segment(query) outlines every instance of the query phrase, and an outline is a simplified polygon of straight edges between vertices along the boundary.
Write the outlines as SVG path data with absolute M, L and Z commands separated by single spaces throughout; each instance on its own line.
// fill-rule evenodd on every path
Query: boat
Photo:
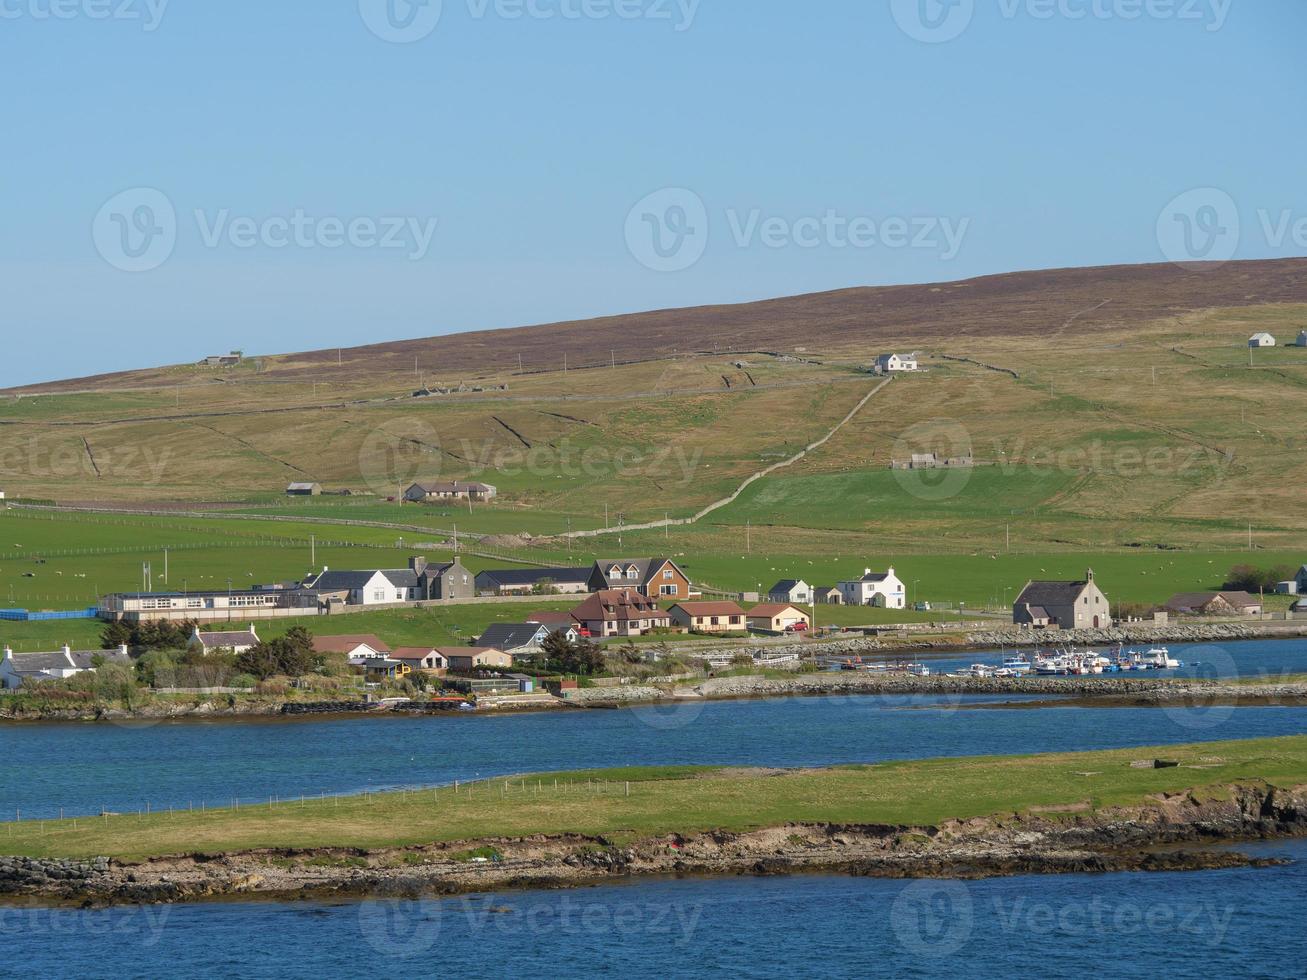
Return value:
M 931 671 L 929 667 L 923 664 L 909 664 L 907 667 L 907 674 L 919 677 L 927 677 L 931 676 Z
M 1021 674 L 1030 673 L 1034 668 L 1030 660 L 1023 654 L 1017 654 L 1019 655 L 1006 657 L 1003 661 L 1001 670 L 1008 671 L 1014 674 Z

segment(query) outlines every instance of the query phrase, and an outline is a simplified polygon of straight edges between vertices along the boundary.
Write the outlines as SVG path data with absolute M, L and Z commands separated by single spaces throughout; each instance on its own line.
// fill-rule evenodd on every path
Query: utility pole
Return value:
M 311 535 L 311 556 L 310 569 L 316 569 L 316 539 L 315 535 Z
M 169 581 L 169 556 L 168 549 L 164 548 L 165 569 L 164 574 L 164 581 L 166 585 Z
M 453 553 L 456 558 L 459 552 L 458 541 L 458 533 L 457 524 L 455 523 L 453 527 Z
M 523 363 L 523 359 L 521 353 L 517 354 L 519 365 L 519 374 L 524 373 Z
M 746 553 L 751 553 L 751 520 L 746 522 Z
M 612 369 L 615 370 L 616 365 L 615 364 L 615 350 L 610 350 L 610 353 Z
M 605 530 L 610 530 L 609 515 L 609 506 L 607 502 L 605 502 Z

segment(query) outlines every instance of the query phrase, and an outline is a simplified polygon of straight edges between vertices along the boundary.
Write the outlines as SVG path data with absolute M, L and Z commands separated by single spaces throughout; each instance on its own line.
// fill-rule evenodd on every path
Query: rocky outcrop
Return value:
M 814 824 L 792 824 L 743 833 L 719 831 L 661 835 L 619 845 L 599 836 L 553 835 L 454 842 L 383 850 L 260 851 L 220 855 L 185 855 L 122 866 L 100 859 L 92 863 L 0 859 L 0 898 L 56 903 L 102 904 L 195 901 L 236 895 L 288 900 L 370 895 L 398 896 L 445 895 L 509 888 L 559 888 L 656 875 L 772 875 L 811 871 L 887 877 L 979 878 L 1002 875 L 1206 869 L 1267 864 L 1214 844 L 1307 835 L 1307 786 L 1282 788 L 1250 783 L 1217 792 L 1162 794 L 1142 806 L 1097 810 L 1083 803 L 997 817 L 951 821 L 927 827 Z M 494 856 L 469 860 L 470 853 Z

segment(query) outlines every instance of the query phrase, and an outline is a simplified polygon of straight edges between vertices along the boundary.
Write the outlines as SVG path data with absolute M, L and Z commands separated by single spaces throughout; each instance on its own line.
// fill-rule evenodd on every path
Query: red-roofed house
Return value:
M 795 606 L 786 604 L 760 604 L 749 611 L 747 615 L 750 628 L 765 631 L 778 633 L 790 631 L 805 630 L 810 627 L 810 617 Z
M 747 632 L 748 624 L 744 610 L 737 603 L 728 601 L 705 601 L 703 602 L 684 602 L 675 604 L 669 608 L 668 613 L 673 623 L 677 626 L 701 633 Z
M 572 617 L 595 638 L 615 636 L 640 636 L 653 629 L 670 627 L 671 619 L 667 612 L 660 610 L 655 602 L 633 588 L 597 591 L 571 612 Z

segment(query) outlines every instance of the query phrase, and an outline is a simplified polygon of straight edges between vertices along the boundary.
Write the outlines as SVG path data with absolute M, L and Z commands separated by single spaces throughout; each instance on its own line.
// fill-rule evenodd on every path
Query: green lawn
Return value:
M 222 853 L 260 848 L 385 847 L 542 834 L 603 835 L 615 840 L 672 832 L 739 831 L 797 823 L 933 826 L 947 820 L 1024 812 L 1032 808 L 1086 803 L 1096 808 L 1140 803 L 1157 794 L 1192 790 L 1201 795 L 1221 794 L 1229 784 L 1301 785 L 1307 781 L 1307 736 L 1058 755 L 941 759 L 765 774 L 750 770 L 684 768 L 548 774 L 450 789 L 171 814 L 131 815 L 13 824 L 0 839 L 0 853 L 41 857 L 108 856 L 128 860 L 182 853 Z M 1178 761 L 1178 769 L 1131 769 L 1132 760 L 1155 758 Z

